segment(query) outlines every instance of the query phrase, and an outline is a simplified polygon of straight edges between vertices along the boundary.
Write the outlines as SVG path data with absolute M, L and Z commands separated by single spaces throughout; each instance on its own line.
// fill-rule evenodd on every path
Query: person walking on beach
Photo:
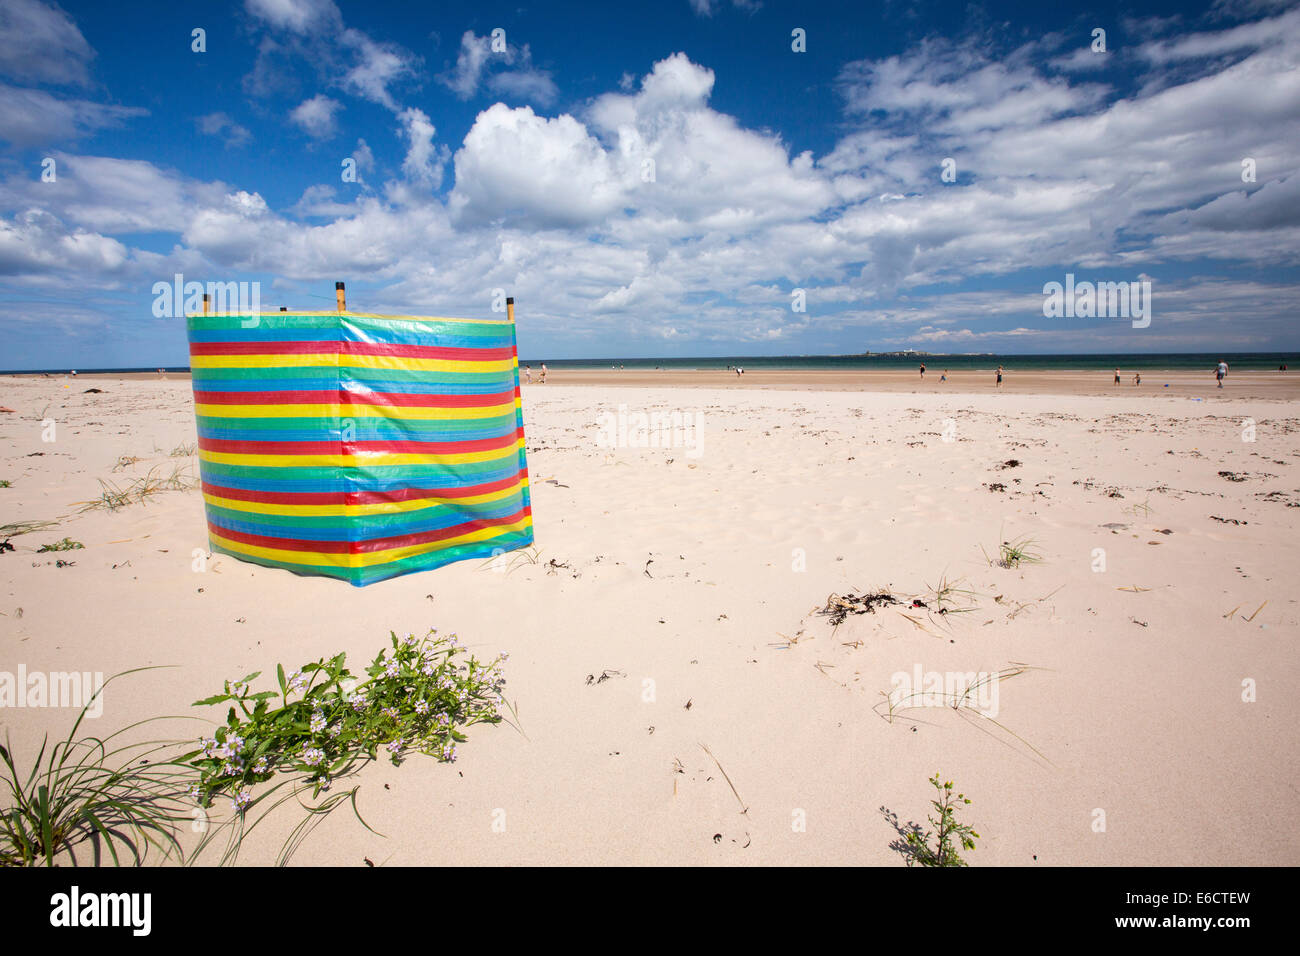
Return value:
M 945 369 L 941 375 L 941 383 L 947 382 L 947 370 Z
M 1133 384 L 1135 386 L 1140 386 L 1141 382 L 1140 372 L 1135 372 Z
M 526 383 L 531 384 L 532 382 L 532 371 L 530 365 L 525 365 L 524 369 L 525 381 Z
M 1217 388 L 1222 389 L 1223 387 L 1223 381 L 1228 371 L 1227 363 L 1221 360 L 1216 367 Z
M 546 364 L 542 363 L 540 367 L 540 384 L 545 384 L 548 370 Z
M 1121 384 L 1121 376 L 1120 369 L 1117 367 L 1114 374 L 1114 384 L 1118 385 Z
M 1001 389 L 1003 381 L 1003 367 L 999 366 L 996 373 L 996 387 Z
M 923 362 L 920 366 L 920 377 L 923 382 L 926 368 Z

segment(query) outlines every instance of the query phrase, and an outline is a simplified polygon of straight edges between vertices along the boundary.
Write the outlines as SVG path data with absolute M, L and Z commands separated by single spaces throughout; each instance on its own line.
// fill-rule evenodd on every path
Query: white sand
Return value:
M 1300 863 L 1300 832 L 1284 823 L 1297 798 L 1297 527 L 1300 523 L 1300 418 L 1288 402 L 1139 396 L 960 395 L 534 386 L 524 392 L 539 562 L 498 574 L 475 561 L 360 588 L 215 557 L 203 574 L 191 570 L 192 552 L 207 546 L 198 492 L 167 492 L 116 513 L 76 512 L 107 481 L 197 461 L 166 454 L 195 435 L 188 382 L 0 380 L 0 441 L 0 522 L 65 517 L 60 527 L 12 539 L 19 551 L 0 555 L 0 669 L 117 671 L 149 664 L 177 664 L 110 686 L 99 733 L 157 713 L 183 713 L 230 678 L 345 652 L 357 668 L 386 644 L 388 632 L 452 631 L 484 657 L 509 652 L 507 696 L 517 704 L 526 738 L 509 727 L 474 727 L 452 766 L 419 757 L 363 772 L 360 806 L 383 840 L 340 813 L 314 834 L 295 860 L 315 864 L 583 863 L 900 864 L 887 812 L 923 822 L 936 769 L 975 801 L 961 812 L 982 833 L 972 864 L 1290 864 Z M 877 707 L 895 671 L 995 671 L 1012 661 L 1039 667 L 999 684 L 998 724 L 942 706 L 910 710 L 888 723 Z M 701 451 L 597 447 L 598 414 L 623 402 L 634 411 L 704 412 Z M 833 628 L 813 611 L 832 593 L 882 589 L 921 598 L 945 576 L 978 593 L 970 613 L 942 615 L 890 607 Z M 70 710 L 0 710 L 0 722 L 24 753 L 71 722 Z M 1033 536 L 1044 561 L 1012 570 L 987 564 L 1000 539 Z M 86 544 L 84 551 L 36 555 L 33 548 L 68 535 Z M 49 402 L 58 440 L 43 444 L 39 419 Z M 270 861 L 272 840 L 246 846 L 247 862 Z M 1246 678 L 1257 682 L 1257 703 L 1241 701 Z M 712 751 L 748 808 L 742 805 L 703 747 Z M 1242 441 L 1243 419 L 1256 420 L 1256 442 Z M 1094 548 L 1106 549 L 1106 571 L 1093 572 Z M 119 455 L 145 459 L 113 474 Z M 1105 832 L 1094 832 L 1095 809 L 1105 810 Z

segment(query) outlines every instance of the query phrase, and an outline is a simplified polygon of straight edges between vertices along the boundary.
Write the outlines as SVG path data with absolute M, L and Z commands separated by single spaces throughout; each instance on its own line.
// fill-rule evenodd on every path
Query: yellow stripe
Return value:
M 367 467 L 390 465 L 426 464 L 450 465 L 485 462 L 503 459 L 518 454 L 518 443 L 504 448 L 478 452 L 440 454 L 406 454 L 366 453 L 355 455 L 321 454 L 305 455 L 245 454 L 223 453 L 199 450 L 200 461 L 220 464 L 259 467 Z
M 332 352 L 303 354 L 270 352 L 263 354 L 213 355 L 197 355 L 191 357 L 191 369 L 226 368 L 272 368 L 345 367 L 407 371 L 432 371 L 477 374 L 512 371 L 514 367 L 512 360 L 468 360 L 426 359 L 386 355 L 345 355 Z
M 204 493 L 203 498 L 210 505 L 244 513 L 284 516 L 360 516 L 392 514 L 461 505 L 473 505 L 489 503 L 516 495 L 526 486 L 526 482 L 520 482 L 508 488 L 480 495 L 450 499 L 429 498 L 395 502 L 381 502 L 353 505 L 340 504 L 320 505 L 298 505 L 257 502 L 225 498 Z
M 517 522 L 479 529 L 454 538 L 368 553 L 348 554 L 304 552 L 263 547 L 230 540 L 210 530 L 212 541 L 227 550 L 284 563 L 345 568 L 370 567 L 478 541 L 487 540 L 505 533 L 525 530 L 533 525 L 530 517 Z
M 513 400 L 508 404 L 463 408 L 451 408 L 420 406 L 394 406 L 335 404 L 282 404 L 228 405 L 201 403 L 196 404 L 196 414 L 201 418 L 365 418 L 447 420 L 463 420 L 504 416 L 519 409 L 520 404 Z

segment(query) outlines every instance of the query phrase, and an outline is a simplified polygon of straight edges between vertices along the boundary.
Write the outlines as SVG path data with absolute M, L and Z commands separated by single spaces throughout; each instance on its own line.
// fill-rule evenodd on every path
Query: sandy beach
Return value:
M 899 830 L 929 811 L 931 773 L 954 780 L 973 802 L 962 813 L 982 834 L 972 865 L 1294 865 L 1300 861 L 1300 831 L 1266 824 L 1297 804 L 1300 659 L 1295 579 L 1300 567 L 1300 388 L 1289 374 L 1233 372 L 1222 392 L 1206 374 L 1144 372 L 1142 387 L 1116 386 L 1102 373 L 1011 373 L 1002 392 L 974 373 L 882 374 L 747 372 L 742 384 L 722 373 L 551 372 L 550 383 L 522 390 L 537 550 L 510 564 L 470 561 L 365 587 L 258 567 L 208 552 L 200 492 L 168 489 L 114 512 L 80 510 L 110 482 L 197 472 L 193 399 L 185 376 L 2 378 L 0 392 L 0 523 L 48 519 L 59 525 L 14 537 L 0 560 L 0 671 L 115 671 L 170 664 L 109 686 L 96 733 L 159 714 L 222 715 L 189 707 L 228 680 L 337 654 L 365 663 L 396 633 L 452 632 L 484 658 L 508 652 L 506 695 L 522 728 L 474 726 L 453 765 L 422 758 L 363 770 L 358 805 L 381 839 L 343 812 L 329 818 L 294 858 L 300 864 L 902 864 Z M 995 675 L 996 698 L 971 707 L 921 699 L 888 703 L 901 675 Z M 25 754 L 72 723 L 74 708 L 0 710 L 0 723 Z M 831 625 L 827 598 L 882 590 L 900 600 Z M 244 862 L 269 863 L 278 845 L 275 830 L 244 847 Z M 999 567 L 1000 543 L 1020 541 L 1038 559 Z M 35 550 L 69 536 L 85 548 L 56 555 Z

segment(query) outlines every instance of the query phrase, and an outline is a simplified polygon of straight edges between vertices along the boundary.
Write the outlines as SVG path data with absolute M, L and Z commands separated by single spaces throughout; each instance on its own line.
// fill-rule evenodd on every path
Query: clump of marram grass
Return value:
M 198 486 L 200 480 L 177 465 L 167 477 L 161 476 L 156 465 L 144 476 L 134 479 L 124 486 L 99 479 L 101 486 L 101 497 L 87 501 L 81 511 L 100 510 L 114 511 L 135 503 L 145 503 L 151 496 L 164 491 L 179 491 L 190 490 Z
M 8 480 L 0 479 L 0 488 L 10 488 L 12 483 Z
M 36 553 L 58 552 L 76 550 L 84 548 L 84 544 L 66 537 L 59 541 L 49 544 L 42 545 Z
M 30 769 L 23 774 L 8 739 L 0 749 L 0 866 L 52 866 L 64 853 L 75 866 L 82 862 L 77 853 L 89 843 L 92 863 L 101 865 L 106 850 L 114 865 L 144 863 L 152 847 L 168 854 L 181 851 L 177 835 L 178 825 L 191 819 L 184 800 L 191 771 L 171 761 L 152 759 L 177 745 L 169 740 L 117 745 L 115 738 L 149 721 L 138 722 L 104 738 L 76 736 L 88 711 L 110 682 L 132 670 L 108 678 L 85 704 L 68 735 L 51 746 L 47 735 Z
M 927 867 L 964 867 L 969 865 L 960 855 L 960 850 L 973 851 L 976 847 L 975 840 L 981 836 L 970 826 L 956 822 L 956 811 L 961 806 L 970 804 L 971 800 L 962 793 L 954 793 L 953 781 L 940 782 L 938 772 L 929 781 L 938 792 L 938 797 L 930 802 L 940 817 L 927 816 L 928 821 L 937 830 L 922 832 L 919 825 L 905 835 L 906 843 L 911 849 L 908 865 L 916 864 Z M 931 847 L 931 837 L 935 843 Z
M 187 457 L 193 455 L 197 448 L 196 443 L 180 443 L 172 449 L 168 456 L 173 457 Z
M 938 585 L 930 587 L 927 595 L 930 599 L 928 609 L 940 615 L 969 612 L 977 609 L 975 605 L 978 592 L 971 589 L 958 587 L 964 579 L 950 581 L 945 573 L 940 579 Z
M 1043 557 L 1038 548 L 1036 540 L 1027 534 L 1012 540 L 1003 540 L 998 547 L 996 557 L 991 557 L 981 544 L 981 549 L 989 565 L 1005 568 L 1016 568 L 1024 564 L 1042 563 Z
M 355 806 L 357 788 L 331 795 L 313 807 L 301 802 L 308 792 L 313 799 L 383 755 L 397 765 L 412 752 L 454 762 L 457 743 L 467 740 L 461 730 L 476 723 L 500 723 L 504 680 L 499 669 L 505 654 L 486 664 L 471 656 L 462 660 L 455 636 L 441 638 L 433 630 L 423 638 L 392 636 L 392 652 L 381 652 L 365 670 L 368 679 L 360 682 L 346 669 L 345 654 L 305 665 L 286 677 L 282 666 L 277 668 L 278 690 L 251 692 L 257 673 L 227 684 L 223 693 L 196 702 L 196 707 L 230 703 L 226 723 L 184 758 L 200 775 L 190 794 L 203 809 L 219 795 L 229 796 L 233 812 L 222 862 L 233 862 L 246 835 L 280 804 L 296 798 L 309 812 L 282 847 L 279 862 L 284 863 L 317 824 L 344 801 L 351 801 L 356 818 L 369 829 Z M 216 828 L 201 842 L 200 851 L 216 836 Z M 269 802 L 254 820 L 250 811 Z M 272 709 L 270 702 L 278 697 L 281 705 Z

